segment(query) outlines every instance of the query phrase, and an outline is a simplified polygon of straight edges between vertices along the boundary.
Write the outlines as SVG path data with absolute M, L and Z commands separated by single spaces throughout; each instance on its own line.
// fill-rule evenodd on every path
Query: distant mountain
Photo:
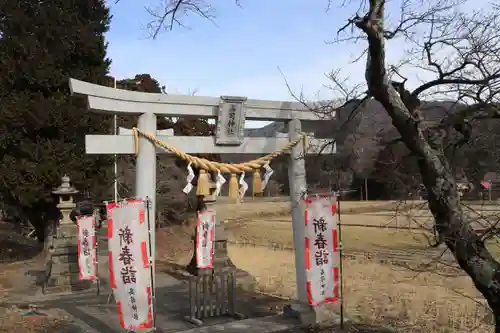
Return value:
M 325 172 L 329 174 L 339 169 L 350 172 L 357 178 L 371 177 L 376 167 L 376 163 L 382 151 L 388 149 L 388 144 L 398 138 L 399 134 L 393 125 L 391 119 L 380 103 L 374 100 L 370 100 L 357 110 L 356 115 L 351 115 L 358 101 L 352 102 L 345 106 L 336 110 L 336 118 L 332 120 L 316 121 L 302 121 L 302 128 L 304 132 L 312 133 L 319 138 L 335 138 L 337 147 L 337 154 L 333 156 L 311 157 L 307 162 L 308 182 L 322 182 L 321 178 L 327 178 L 332 176 L 324 176 Z M 421 114 L 424 122 L 437 123 L 457 106 L 454 102 L 446 101 L 435 101 L 429 102 L 423 101 L 420 107 Z M 489 121 L 474 125 L 474 131 L 478 141 L 465 149 L 474 157 L 481 141 L 482 150 L 495 150 L 491 143 L 495 131 Z M 274 137 L 278 135 L 286 135 L 287 130 L 284 122 L 275 122 L 261 128 L 244 130 L 247 137 Z M 278 161 L 271 165 L 277 173 L 272 177 L 286 183 L 287 175 L 286 159 L 282 159 L 278 167 Z M 259 155 L 225 154 L 221 156 L 225 162 L 239 163 L 259 157 Z M 481 174 L 476 177 L 481 177 L 486 171 L 500 171 L 492 168 L 496 165 L 487 156 L 479 159 L 484 162 L 484 166 L 473 166 Z M 465 158 L 459 157 L 460 162 L 457 168 L 467 167 Z
M 344 107 L 336 109 L 336 118 L 332 120 L 314 121 L 302 121 L 302 131 L 309 133 L 314 133 L 315 137 L 320 138 L 335 138 L 337 143 L 337 148 L 340 149 L 347 139 L 349 134 L 356 132 L 367 138 L 383 137 L 395 129 L 389 116 L 378 101 L 372 100 L 366 102 L 364 106 L 359 109 L 356 116 L 350 119 L 353 110 L 358 101 L 354 100 Z M 452 102 L 442 101 L 444 102 L 423 102 L 421 108 L 425 121 L 435 122 L 439 121 L 455 104 Z M 249 137 L 273 137 L 287 133 L 285 122 L 274 122 L 264 127 L 255 129 L 245 129 L 245 135 Z

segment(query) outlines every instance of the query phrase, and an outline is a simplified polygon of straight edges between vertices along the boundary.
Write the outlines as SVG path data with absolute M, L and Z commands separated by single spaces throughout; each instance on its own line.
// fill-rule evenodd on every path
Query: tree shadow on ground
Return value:
M 288 330 L 279 333 L 343 333 L 395 333 L 395 330 L 378 325 L 365 324 L 359 323 L 345 323 L 343 327 L 339 324 L 324 326 L 320 326 L 298 327 Z
M 261 317 L 275 315 L 282 312 L 284 306 L 288 305 L 291 301 L 269 295 L 253 292 L 249 292 L 244 290 L 238 287 L 236 292 L 237 298 L 237 302 L 238 306 L 237 310 L 243 314 L 248 317 Z

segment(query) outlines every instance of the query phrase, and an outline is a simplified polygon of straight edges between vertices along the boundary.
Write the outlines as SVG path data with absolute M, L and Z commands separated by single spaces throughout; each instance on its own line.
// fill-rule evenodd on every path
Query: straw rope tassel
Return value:
M 138 154 L 139 150 L 139 131 L 137 130 L 133 130 L 134 142 L 134 146 L 135 154 Z
M 262 182 L 261 178 L 260 169 L 255 169 L 255 170 L 253 174 L 253 184 L 252 188 L 253 194 L 260 193 L 262 192 Z
M 229 192 L 228 194 L 231 199 L 237 199 L 239 195 L 238 190 L 239 190 L 239 186 L 237 176 L 235 173 L 231 173 L 230 179 L 229 182 Z
M 138 146 L 139 136 L 146 138 L 158 146 L 170 152 L 180 158 L 188 162 L 191 162 L 197 168 L 210 172 L 232 173 L 239 174 L 243 172 L 252 172 L 256 169 L 260 168 L 264 165 L 269 163 L 273 159 L 283 154 L 288 151 L 299 143 L 304 139 L 305 133 L 301 133 L 300 137 L 292 141 L 291 141 L 282 148 L 259 158 L 246 162 L 235 164 L 224 163 L 207 160 L 207 159 L 194 156 L 186 153 L 172 146 L 165 142 L 160 140 L 150 133 L 141 131 L 135 127 L 133 129 L 137 152 L 138 150 Z
M 221 163 L 194 156 L 186 153 L 172 146 L 165 142 L 160 140 L 151 133 L 144 132 L 135 127 L 133 129 L 134 145 L 136 155 L 139 151 L 139 140 L 140 136 L 146 138 L 156 145 L 168 151 L 198 168 L 200 171 L 198 179 L 197 195 L 209 195 L 209 177 L 208 172 L 218 172 L 231 174 L 229 182 L 229 197 L 234 199 L 238 198 L 239 185 L 237 175 L 246 172 L 254 172 L 253 179 L 253 187 L 254 193 L 258 193 L 262 192 L 262 185 L 260 177 L 260 168 L 269 163 L 273 159 L 283 154 L 301 142 L 305 153 L 307 149 L 307 137 L 305 133 L 301 133 L 300 137 L 287 143 L 284 147 L 269 154 L 253 160 L 237 164 Z
M 210 184 L 209 174 L 203 169 L 199 171 L 199 174 L 197 184 L 197 188 L 196 195 L 201 196 L 206 196 L 210 195 Z

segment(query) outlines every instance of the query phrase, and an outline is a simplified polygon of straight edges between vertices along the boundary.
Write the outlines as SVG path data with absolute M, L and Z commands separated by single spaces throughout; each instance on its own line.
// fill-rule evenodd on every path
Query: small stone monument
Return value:
M 62 184 L 51 193 L 58 197 L 58 201 L 57 208 L 61 211 L 60 219 L 53 236 L 52 245 L 49 249 L 51 256 L 51 268 L 49 274 L 45 291 L 47 293 L 53 293 L 66 292 L 90 288 L 90 281 L 79 281 L 78 255 L 77 244 L 77 229 L 75 224 L 70 217 L 71 213 L 76 206 L 73 196 L 80 192 L 70 184 L 70 178 L 66 175 L 61 178 Z
M 214 271 L 221 271 L 235 268 L 228 255 L 227 248 L 227 237 L 224 230 L 224 226 L 222 222 L 216 220 L 214 239 Z M 215 182 L 210 181 L 209 185 L 211 194 L 202 198 L 198 199 L 203 201 L 203 205 L 200 201 L 197 205 L 203 207 L 197 207 L 198 210 L 214 208 L 213 207 L 216 201 L 215 190 Z M 191 274 L 196 276 L 205 273 L 210 273 L 205 269 L 198 270 L 196 263 L 196 228 L 192 237 L 193 245 L 193 255 L 191 260 L 187 267 L 187 271 Z
M 253 291 L 255 284 L 255 279 L 245 271 L 236 268 L 230 258 L 227 247 L 228 239 L 225 230 L 223 220 L 218 220 L 216 215 L 216 223 L 214 237 L 214 253 L 213 270 L 198 269 L 196 263 L 196 228 L 192 237 L 193 245 L 193 254 L 191 260 L 186 269 L 191 275 L 197 276 L 201 274 L 212 274 L 212 272 L 233 271 L 235 272 L 237 280 L 236 284 L 243 289 Z M 204 207 L 198 207 L 198 210 L 203 209 L 215 209 L 216 200 L 215 189 L 215 183 L 210 180 L 210 195 L 206 196 L 202 199 L 203 204 L 199 203 L 198 205 Z
M 215 220 L 213 269 L 201 269 L 197 267 L 196 256 L 196 249 L 197 229 L 196 227 L 192 238 L 193 244 L 193 255 L 186 269 L 190 275 L 189 282 L 190 315 L 185 317 L 186 320 L 197 325 L 202 325 L 204 320 L 211 317 L 228 316 L 238 319 L 244 319 L 243 315 L 237 312 L 237 299 L 236 295 L 238 286 L 242 287 L 242 282 L 238 283 L 238 275 L 242 272 L 246 274 L 245 277 L 250 277 L 246 272 L 237 270 L 229 257 L 227 247 L 227 238 L 224 229 L 223 222 Z M 209 181 L 210 195 L 202 196 L 198 196 L 197 210 L 212 209 L 216 201 L 215 188 L 215 184 Z

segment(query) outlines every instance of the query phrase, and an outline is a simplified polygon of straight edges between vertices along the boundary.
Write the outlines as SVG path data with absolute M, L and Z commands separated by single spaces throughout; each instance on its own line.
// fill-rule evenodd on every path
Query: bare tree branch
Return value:
M 365 35 L 368 47 L 365 77 L 370 95 L 383 106 L 408 149 L 418 158 L 418 167 L 428 194 L 428 203 L 434 218 L 436 231 L 439 235 L 437 245 L 443 241 L 451 252 L 459 265 L 472 279 L 477 288 L 487 300 L 494 314 L 498 331 L 500 331 L 500 265 L 493 257 L 484 244 L 485 236 L 472 228 L 470 218 L 464 214 L 460 201 L 460 195 L 450 159 L 446 155 L 451 140 L 446 140 L 453 129 L 462 135 L 462 140 L 452 144 L 456 146 L 470 138 L 470 127 L 468 119 L 495 118 L 499 116 L 498 98 L 500 83 L 499 43 L 500 39 L 498 13 L 467 13 L 459 11 L 459 7 L 463 2 L 445 1 L 431 1 L 428 8 L 419 9 L 414 6 L 423 6 L 425 2 L 406 0 L 402 8 L 400 21 L 393 30 L 386 27 L 385 0 L 369 0 L 365 13 L 353 15 L 341 32 L 353 24 Z M 413 58 L 422 62 L 417 66 L 435 74 L 435 78 L 426 81 L 409 94 L 403 85 L 391 82 L 386 55 L 386 41 L 399 37 L 414 44 Z M 430 91 L 435 94 L 444 93 L 453 97 L 457 104 L 438 126 L 430 126 L 423 121 L 420 99 L 422 93 Z M 419 60 L 415 55 L 419 48 L 422 56 Z
M 209 3 L 204 0 L 165 0 L 163 6 L 155 9 L 148 7 L 144 8 L 150 14 L 153 19 L 149 22 L 147 26 L 153 39 L 156 38 L 161 31 L 171 31 L 176 27 L 188 28 L 183 22 L 182 19 L 194 14 L 208 20 L 214 24 L 215 10 Z

